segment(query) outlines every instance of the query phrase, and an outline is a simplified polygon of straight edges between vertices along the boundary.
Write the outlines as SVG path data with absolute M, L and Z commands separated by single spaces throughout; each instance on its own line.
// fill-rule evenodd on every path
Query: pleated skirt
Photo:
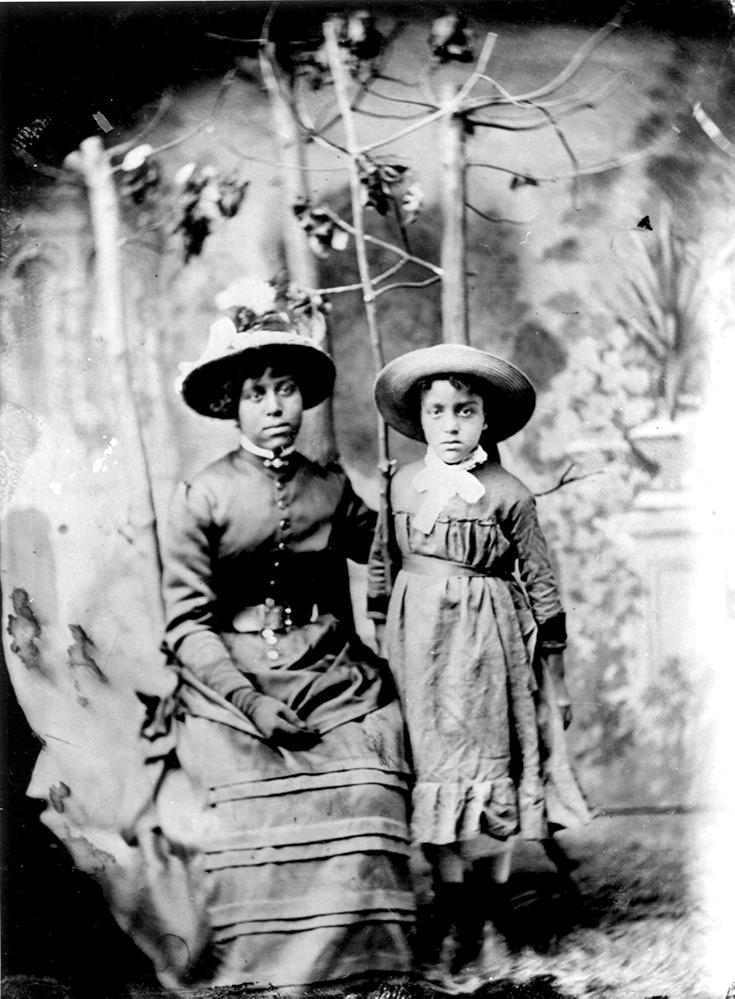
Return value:
M 180 728 L 177 751 L 183 769 L 202 791 L 205 808 L 200 843 L 213 974 L 207 978 L 210 985 L 302 986 L 366 975 L 381 977 L 403 974 L 410 970 L 414 909 L 409 870 L 409 776 L 404 756 L 401 718 L 395 702 L 326 733 L 314 748 L 296 753 L 271 745 L 232 724 L 224 713 L 211 712 L 203 702 L 198 714 L 196 693 Z

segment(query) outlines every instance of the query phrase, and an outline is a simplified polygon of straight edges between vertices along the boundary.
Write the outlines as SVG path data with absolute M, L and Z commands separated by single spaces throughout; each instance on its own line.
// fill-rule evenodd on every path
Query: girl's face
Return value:
M 246 379 L 242 387 L 238 410 L 238 422 L 242 433 L 256 446 L 271 450 L 279 450 L 293 444 L 301 425 L 303 406 L 301 391 L 291 375 L 276 371 L 269 367 L 258 377 Z
M 478 445 L 482 432 L 487 428 L 482 397 L 463 386 L 457 387 L 448 380 L 438 379 L 422 393 L 420 415 L 422 428 L 428 445 L 446 464 L 457 464 L 469 457 Z

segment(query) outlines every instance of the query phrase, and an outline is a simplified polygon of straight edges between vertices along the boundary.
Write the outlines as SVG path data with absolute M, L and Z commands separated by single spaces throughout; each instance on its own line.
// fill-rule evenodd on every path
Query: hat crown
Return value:
M 276 332 L 290 332 L 298 334 L 298 330 L 288 314 L 284 312 L 269 312 L 259 317 L 251 324 L 239 332 L 248 333 L 252 333 L 261 331 Z
M 210 325 L 207 345 L 197 361 L 185 366 L 188 370 L 208 361 L 256 346 L 304 344 L 319 350 L 324 350 L 316 341 L 300 332 L 289 316 L 282 312 L 273 312 L 260 317 L 254 322 L 241 327 L 228 317 L 221 318 Z

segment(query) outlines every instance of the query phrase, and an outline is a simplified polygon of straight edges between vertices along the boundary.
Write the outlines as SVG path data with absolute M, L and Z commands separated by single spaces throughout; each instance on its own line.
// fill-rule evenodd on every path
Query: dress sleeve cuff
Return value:
M 367 617 L 372 620 L 381 621 L 385 621 L 387 614 L 388 604 L 389 600 L 384 594 L 378 595 L 370 595 L 367 597 L 366 608 Z
M 545 621 L 539 623 L 537 642 L 540 650 L 547 651 L 562 651 L 567 645 L 566 616 L 564 612 L 560 612 Z
M 255 704 L 262 696 L 253 686 L 239 687 L 228 695 L 228 698 L 235 707 L 245 716 L 250 717 L 252 711 Z

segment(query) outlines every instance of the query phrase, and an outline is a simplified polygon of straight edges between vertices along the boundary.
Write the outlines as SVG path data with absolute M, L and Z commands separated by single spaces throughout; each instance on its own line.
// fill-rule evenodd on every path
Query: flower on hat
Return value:
M 210 325 L 209 334 L 209 338 L 206 350 L 206 354 L 215 356 L 219 356 L 235 349 L 238 332 L 236 327 L 231 319 L 225 317 L 216 321 Z
M 249 276 L 245 276 L 231 282 L 228 286 L 215 296 L 215 304 L 217 308 L 223 311 L 231 309 L 246 309 L 258 316 L 274 310 L 276 299 L 276 289 L 270 282 L 259 280 Z

